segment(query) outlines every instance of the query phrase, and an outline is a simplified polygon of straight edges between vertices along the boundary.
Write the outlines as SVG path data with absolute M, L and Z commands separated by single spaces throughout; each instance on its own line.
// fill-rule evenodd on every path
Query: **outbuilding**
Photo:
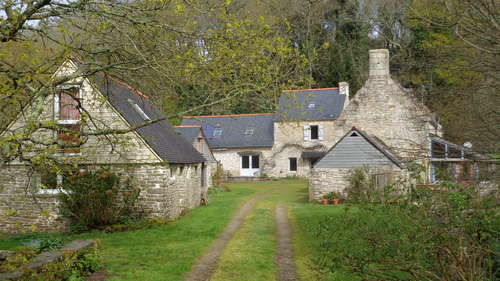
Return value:
M 387 146 L 381 141 L 374 136 L 369 135 L 354 126 L 350 131 L 346 134 L 318 160 L 313 167 L 309 181 L 309 197 L 310 201 L 320 200 L 324 195 L 333 192 L 345 193 L 346 189 L 349 185 L 349 177 L 354 169 L 364 167 L 368 169 L 377 186 L 393 183 L 397 177 L 401 176 L 405 168 L 403 164 Z

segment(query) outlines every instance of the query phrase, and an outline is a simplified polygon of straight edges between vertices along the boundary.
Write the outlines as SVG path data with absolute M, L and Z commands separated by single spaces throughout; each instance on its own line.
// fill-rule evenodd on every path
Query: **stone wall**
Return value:
M 27 166 L 17 165 L 3 167 L 0 176 L 0 232 L 16 232 L 35 231 L 39 232 L 54 231 L 63 231 L 68 225 L 68 221 L 59 216 L 59 202 L 55 196 L 51 194 L 42 194 L 33 192 L 33 186 L 36 180 L 34 176 Z
M 267 165 L 268 169 L 267 174 L 274 177 L 282 177 L 291 176 L 308 177 L 310 173 L 311 164 L 309 159 L 304 159 L 300 156 L 304 150 L 326 151 L 335 144 L 334 139 L 337 130 L 334 126 L 334 121 L 297 121 L 295 122 L 276 122 L 274 125 L 274 144 L 271 155 L 268 159 Z M 323 140 L 304 140 L 304 126 L 310 126 L 313 125 L 319 125 L 323 126 Z M 289 157 L 297 158 L 297 171 L 293 172 L 289 170 Z
M 123 180 L 130 177 L 134 180 L 134 184 L 141 188 L 140 203 L 144 210 L 147 217 L 178 218 L 183 211 L 199 206 L 202 192 L 206 192 L 206 188 L 201 188 L 201 164 L 183 165 L 175 165 L 175 168 L 165 164 L 140 164 L 138 165 L 110 165 L 106 166 L 113 172 L 122 175 Z M 69 224 L 68 220 L 59 215 L 59 202 L 56 191 L 49 193 L 37 191 L 39 180 L 36 173 L 31 174 L 27 166 L 17 165 L 6 166 L 0 177 L 0 232 L 26 232 L 35 231 L 40 232 L 65 230 Z
M 309 201 L 318 201 L 325 195 L 331 192 L 335 192 L 344 193 L 345 189 L 349 186 L 348 178 L 353 170 L 348 168 L 328 169 L 320 169 L 316 168 L 311 171 L 311 175 L 309 179 Z
M 261 173 L 268 173 L 269 168 L 266 166 L 268 162 L 271 158 L 271 148 L 236 148 L 232 149 L 225 149 L 211 150 L 216 160 L 222 163 L 224 171 L 230 174 L 230 176 L 240 176 L 241 163 L 240 154 L 243 153 L 254 153 L 260 155 L 260 165 Z
M 327 168 L 315 168 L 311 171 L 311 175 L 309 179 L 309 201 L 317 201 L 321 200 L 323 196 L 331 192 L 337 192 L 345 195 L 346 189 L 350 186 L 349 178 L 354 170 L 351 168 L 337 168 L 333 169 Z M 408 180 L 408 174 L 407 170 L 394 169 L 390 169 L 387 167 L 370 167 L 369 173 L 371 174 L 392 173 L 395 183 L 405 180 Z

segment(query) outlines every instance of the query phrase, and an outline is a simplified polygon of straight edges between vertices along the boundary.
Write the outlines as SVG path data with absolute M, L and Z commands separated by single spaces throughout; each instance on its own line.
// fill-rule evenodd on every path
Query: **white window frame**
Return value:
M 37 182 L 38 194 L 47 195 L 54 195 L 62 193 L 68 193 L 63 188 L 59 188 L 45 189 L 41 188 L 41 175 L 37 175 L 39 181 Z M 57 174 L 56 177 L 56 183 L 58 186 L 62 186 L 63 184 L 63 175 L 61 174 Z
M 314 124 L 310 125 L 304 125 L 304 141 L 313 141 L 315 142 L 324 140 L 324 125 L 320 124 Z M 313 126 L 317 126 L 318 128 L 318 138 L 316 139 L 312 139 L 312 132 L 311 127 Z

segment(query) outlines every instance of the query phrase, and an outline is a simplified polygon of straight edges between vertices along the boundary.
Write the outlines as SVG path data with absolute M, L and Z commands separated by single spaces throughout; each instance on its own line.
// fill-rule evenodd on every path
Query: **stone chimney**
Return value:
M 369 51 L 369 79 L 373 81 L 387 81 L 390 79 L 389 64 L 389 51 L 386 49 L 374 49 Z
M 339 82 L 338 89 L 339 87 L 339 94 L 341 95 L 345 95 L 344 109 L 348 104 L 349 102 L 349 84 L 346 82 Z

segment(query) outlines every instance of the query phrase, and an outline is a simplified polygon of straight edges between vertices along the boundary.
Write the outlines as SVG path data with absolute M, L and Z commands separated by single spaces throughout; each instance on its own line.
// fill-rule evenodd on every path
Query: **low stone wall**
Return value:
M 201 185 L 201 164 L 177 165 L 177 167 L 156 163 L 154 164 L 120 165 L 119 164 L 106 166 L 113 172 L 120 174 L 125 178 L 131 176 L 134 180 L 136 185 L 141 188 L 140 203 L 144 210 L 147 217 L 178 218 L 184 210 L 199 206 L 203 187 Z M 36 175 L 31 174 L 27 166 L 19 165 L 13 165 L 3 168 L 0 177 L 0 232 L 16 233 L 23 232 L 38 232 L 65 231 L 69 225 L 69 221 L 65 218 L 61 217 L 59 213 L 59 201 L 56 194 L 42 194 L 33 192 L 39 183 Z
M 67 244 L 62 248 L 60 250 L 41 253 L 37 256 L 27 265 L 19 268 L 8 273 L 0 273 L 0 281 L 17 280 L 21 279 L 25 274 L 32 272 L 36 272 L 40 270 L 49 265 L 58 263 L 64 260 L 65 255 L 73 255 L 82 251 L 87 251 L 91 249 L 96 246 L 96 241 L 92 240 L 76 240 Z M 6 260 L 10 256 L 16 253 L 12 251 L 0 251 L 0 261 Z
M 318 201 L 325 195 L 331 192 L 335 192 L 344 193 L 345 189 L 349 186 L 349 182 L 348 177 L 350 176 L 352 169 L 348 168 L 329 169 L 323 168 L 315 168 L 311 170 L 311 175 L 309 179 L 309 201 Z
M 311 176 L 309 179 L 309 201 L 317 201 L 321 200 L 323 196 L 331 192 L 336 192 L 344 194 L 349 186 L 349 178 L 353 170 L 352 168 L 338 168 L 334 169 L 326 168 L 314 168 L 311 172 Z M 370 167 L 369 172 L 372 175 L 390 174 L 392 177 L 395 184 L 409 179 L 409 175 L 407 170 L 403 170 L 395 169 L 391 170 L 384 167 Z M 400 192 L 405 192 L 401 188 Z

